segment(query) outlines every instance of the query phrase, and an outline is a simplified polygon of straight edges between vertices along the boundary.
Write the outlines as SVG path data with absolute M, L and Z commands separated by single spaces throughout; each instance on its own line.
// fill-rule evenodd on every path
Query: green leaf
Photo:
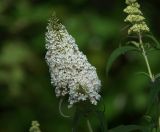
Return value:
M 159 98 L 160 92 L 160 79 L 158 78 L 153 82 L 151 84 L 150 95 L 148 105 L 149 103 L 148 107 L 147 114 L 151 116 L 154 124 L 153 127 L 158 128 L 159 124 L 160 108 L 160 96 Z
M 149 104 L 148 108 L 148 112 L 149 112 L 156 101 L 157 98 L 160 92 L 160 81 L 158 77 L 154 82 L 151 83 L 150 94 L 149 100 L 148 104 Z
M 75 115 L 74 113 L 73 121 L 72 132 L 77 132 L 79 123 L 80 123 L 80 118 L 84 117 L 83 116 L 83 112 L 82 114 L 76 107 Z
M 62 104 L 64 100 L 62 97 L 59 102 L 59 112 L 62 117 L 66 118 L 70 118 L 70 116 L 66 115 L 62 112 Z
M 126 43 L 127 45 L 131 44 L 137 47 L 139 47 L 140 44 L 138 42 L 134 41 L 130 41 Z
M 155 79 L 158 79 L 160 77 L 160 73 L 159 72 L 156 76 L 155 74 Z
M 144 72 L 138 72 L 135 74 L 139 75 L 143 75 L 150 79 L 150 77 L 148 73 Z
M 155 45 L 154 48 L 159 49 L 160 49 L 160 44 L 158 40 L 152 35 L 146 35 L 146 37 L 147 37 L 153 41 Z
M 135 131 L 148 132 L 146 128 L 141 126 L 135 125 L 125 125 L 127 126 L 123 125 L 120 125 L 120 126 L 110 129 L 109 132 L 131 132 Z
M 122 46 L 124 47 L 120 47 L 114 50 L 108 60 L 107 66 L 106 70 L 108 75 L 108 73 L 114 61 L 121 55 L 129 51 L 133 51 L 138 49 L 132 46 Z
M 107 121 L 106 123 L 104 112 L 100 111 L 96 111 L 97 116 L 100 122 L 101 130 L 101 132 L 107 132 L 108 131 L 107 128 Z

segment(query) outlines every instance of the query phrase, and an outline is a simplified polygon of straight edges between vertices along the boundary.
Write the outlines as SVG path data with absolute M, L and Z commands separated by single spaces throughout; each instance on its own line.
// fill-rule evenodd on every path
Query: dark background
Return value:
M 97 68 L 97 72 L 102 82 L 102 90 L 103 102 L 106 108 L 105 115 L 108 123 L 108 127 L 111 128 L 121 124 L 125 124 L 138 123 L 141 119 L 145 112 L 147 104 L 148 92 L 148 79 L 143 76 L 135 74 L 140 71 L 147 71 L 142 57 L 140 55 L 128 54 L 121 56 L 114 64 L 107 78 L 106 73 L 106 64 L 109 56 L 114 49 L 118 47 L 120 42 L 127 34 L 126 30 L 122 30 L 126 25 L 123 21 L 125 17 L 123 10 L 126 6 L 124 1 L 114 0 L 31 0 L 0 0 L 0 132 L 27 132 L 30 126 L 31 120 L 39 120 L 43 132 L 64 132 L 62 131 L 71 132 L 72 120 L 61 117 L 58 110 L 58 100 L 55 96 L 54 89 L 50 84 L 50 75 L 44 58 L 46 50 L 45 49 L 45 36 L 47 21 L 53 11 L 56 11 L 57 15 L 70 33 L 75 39 L 80 49 L 87 55 L 89 62 Z M 141 0 L 140 3 L 147 22 L 153 34 L 160 40 L 160 0 Z M 153 73 L 159 73 L 160 57 L 160 52 L 153 52 L 149 57 Z M 92 123 L 94 131 L 100 131 L 98 122 L 95 118 Z M 82 122 L 79 131 L 87 131 L 87 126 Z M 73 113 L 68 111 L 65 107 L 65 113 Z

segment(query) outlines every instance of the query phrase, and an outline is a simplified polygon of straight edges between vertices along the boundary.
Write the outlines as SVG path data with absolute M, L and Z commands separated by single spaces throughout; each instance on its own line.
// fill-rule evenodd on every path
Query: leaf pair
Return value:
M 96 116 L 98 119 L 100 123 L 100 126 L 101 132 L 106 132 L 108 131 L 107 128 L 104 112 L 103 112 L 99 110 L 96 110 L 98 109 L 92 107 L 92 111 L 89 110 L 89 111 L 85 108 L 80 108 L 79 110 L 79 107 L 77 107 L 75 113 L 73 120 L 73 123 L 72 132 L 77 132 L 79 124 L 80 124 L 80 120 L 84 117 L 88 120 L 89 117 L 88 116 L 89 114 L 93 114 L 96 115 Z
M 109 58 L 107 65 L 106 72 L 107 70 L 107 75 L 114 61 L 121 55 L 129 51 L 138 51 L 139 45 L 140 44 L 135 41 L 130 41 L 128 42 L 127 43 L 127 44 L 131 44 L 134 46 L 128 46 L 130 45 L 124 46 L 122 46 L 114 50 Z M 157 50 L 160 50 L 160 43 L 158 41 L 153 35 L 148 34 L 143 37 L 145 37 L 150 39 L 153 43 L 152 47 Z
M 139 50 L 135 47 L 131 46 L 124 46 L 120 47 L 114 50 L 109 58 L 107 65 L 106 71 L 108 76 L 108 73 L 113 63 L 120 55 L 124 54 L 129 51 L 137 51 Z
M 151 40 L 153 43 L 152 42 L 152 47 L 158 50 L 160 50 L 160 45 L 159 41 L 152 35 L 148 34 L 143 37 L 145 37 Z

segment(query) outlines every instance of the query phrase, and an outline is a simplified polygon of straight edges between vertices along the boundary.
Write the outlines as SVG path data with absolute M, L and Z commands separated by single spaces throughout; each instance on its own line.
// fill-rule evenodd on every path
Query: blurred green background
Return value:
M 125 124 L 138 123 L 145 112 L 148 94 L 148 80 L 146 77 L 135 74 L 137 72 L 146 70 L 143 59 L 138 55 L 132 54 L 127 54 L 120 57 L 114 64 L 107 78 L 106 73 L 106 64 L 109 56 L 113 50 L 119 46 L 121 39 L 124 39 L 127 34 L 126 30 L 120 30 L 127 25 L 123 21 L 125 15 L 122 11 L 125 6 L 124 1 L 110 0 L 0 0 L 0 132 L 27 132 L 30 126 L 31 120 L 39 120 L 43 132 L 64 132 L 62 131 L 71 132 L 72 120 L 61 117 L 58 110 L 58 100 L 55 96 L 54 89 L 50 83 L 50 75 L 44 58 L 46 50 L 45 49 L 45 36 L 47 21 L 53 11 L 56 11 L 57 15 L 70 33 L 76 40 L 79 47 L 87 56 L 90 63 L 96 67 L 99 77 L 102 81 L 102 92 L 103 100 L 106 108 L 105 115 L 110 129 L 120 124 Z M 159 10 L 160 0 L 141 0 L 140 2 L 145 16 L 153 34 L 160 40 L 160 21 Z M 151 67 L 155 73 L 159 72 L 160 60 L 160 52 L 155 52 L 150 54 Z M 100 131 L 99 125 L 95 118 L 92 123 L 93 125 L 94 131 Z M 80 131 L 87 131 L 85 124 L 80 126 Z

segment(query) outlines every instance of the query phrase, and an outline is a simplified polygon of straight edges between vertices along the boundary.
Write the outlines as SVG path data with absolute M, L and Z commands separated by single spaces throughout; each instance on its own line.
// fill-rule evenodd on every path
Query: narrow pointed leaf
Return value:
M 148 73 L 144 72 L 138 72 L 135 74 L 139 75 L 143 75 L 150 79 L 150 77 Z
M 129 51 L 135 51 L 138 49 L 132 46 L 122 46 L 124 47 L 120 47 L 114 50 L 108 60 L 107 66 L 106 70 L 108 75 L 108 73 L 114 61 L 121 55 Z
M 160 92 L 160 81 L 158 77 L 154 82 L 151 83 L 150 95 L 148 105 L 149 103 L 148 110 L 149 112 L 156 101 L 156 99 L 158 96 Z
M 80 117 L 81 119 L 83 115 L 80 111 L 79 113 L 79 110 L 76 109 L 73 119 L 73 121 L 72 132 L 77 132 L 79 123 L 80 123 Z
M 138 42 L 134 41 L 130 41 L 125 44 L 130 45 L 128 44 L 132 45 L 131 44 L 137 47 L 139 47 L 140 44 Z
M 160 79 L 158 78 L 153 82 L 151 83 L 150 98 L 149 97 L 148 107 L 147 114 L 151 116 L 153 121 L 153 123 L 154 125 L 152 126 L 158 129 L 159 124 L 160 108 L 160 96 L 159 98 L 160 92 Z
M 155 74 L 155 79 L 158 79 L 160 77 L 160 73 L 159 72 L 156 76 Z
M 107 127 L 107 121 L 106 123 L 104 112 L 100 111 L 96 111 L 97 116 L 100 122 L 101 132 L 108 132 Z
M 141 126 L 135 125 L 120 125 L 120 126 L 110 129 L 109 132 L 131 132 L 135 131 L 148 132 L 147 129 Z
M 147 37 L 153 41 L 156 45 L 156 47 L 154 48 L 160 49 L 160 44 L 158 40 L 152 35 L 146 35 L 146 37 Z

